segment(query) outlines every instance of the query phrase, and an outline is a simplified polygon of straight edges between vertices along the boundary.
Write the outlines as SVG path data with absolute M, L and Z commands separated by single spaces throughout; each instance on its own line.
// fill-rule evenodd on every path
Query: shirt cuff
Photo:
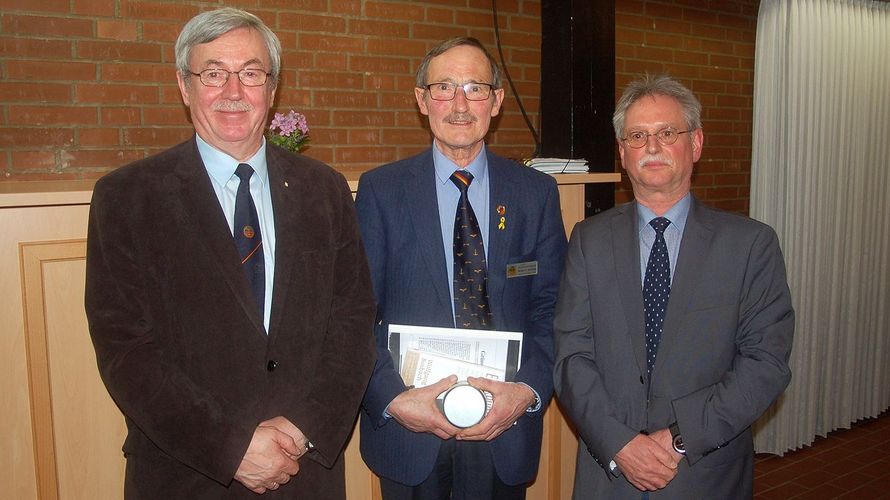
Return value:
M 529 385 L 523 382 L 517 382 L 529 388 L 533 393 L 535 397 L 534 403 L 528 408 L 526 410 L 527 413 L 534 413 L 540 411 L 542 407 L 542 401 L 537 391 Z

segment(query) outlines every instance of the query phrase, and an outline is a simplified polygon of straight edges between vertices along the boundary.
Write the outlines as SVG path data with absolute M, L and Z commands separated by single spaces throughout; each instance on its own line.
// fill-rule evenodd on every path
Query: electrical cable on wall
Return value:
M 535 143 L 535 148 L 532 157 L 535 158 L 539 156 L 542 148 L 538 133 L 535 129 L 530 120 L 510 75 L 506 64 L 501 45 L 498 23 L 497 5 L 496 0 L 492 0 L 492 4 L 493 24 L 496 44 L 504 73 L 516 100 L 520 111 L 532 136 Z

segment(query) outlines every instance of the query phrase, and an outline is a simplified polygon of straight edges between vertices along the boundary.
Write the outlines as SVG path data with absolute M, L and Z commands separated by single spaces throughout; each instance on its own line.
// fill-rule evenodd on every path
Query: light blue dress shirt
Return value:
M 249 164 L 255 172 L 250 179 L 250 190 L 258 215 L 263 243 L 263 254 L 265 266 L 265 298 L 263 323 L 268 333 L 274 280 L 275 238 L 274 218 L 265 152 L 266 148 L 265 137 L 263 141 L 257 153 L 243 163 Z M 228 224 L 230 230 L 234 236 L 234 221 L 235 199 L 240 180 L 235 174 L 235 169 L 241 162 L 213 147 L 196 134 L 196 141 L 202 160 L 211 180 L 212 185 Z
M 669 209 L 664 215 L 671 222 L 665 230 L 664 235 L 668 253 L 672 281 L 674 276 L 683 232 L 688 215 L 691 202 L 691 196 L 688 192 L 684 197 Z M 645 274 L 649 256 L 656 237 L 656 232 L 648 223 L 657 216 L 654 212 L 637 202 L 639 235 L 641 283 L 645 281 Z
M 454 260 L 453 255 L 454 227 L 456 216 L 457 205 L 460 198 L 460 190 L 449 178 L 459 167 L 439 151 L 438 147 L 434 144 L 432 148 L 436 179 L 437 198 L 443 247 L 445 256 L 452 310 L 452 316 L 454 316 L 453 271 Z M 483 239 L 484 250 L 487 258 L 489 245 L 488 233 L 489 219 L 489 180 L 486 149 L 484 145 L 477 157 L 464 169 L 472 174 L 474 178 L 468 189 L 468 198 L 478 221 Z

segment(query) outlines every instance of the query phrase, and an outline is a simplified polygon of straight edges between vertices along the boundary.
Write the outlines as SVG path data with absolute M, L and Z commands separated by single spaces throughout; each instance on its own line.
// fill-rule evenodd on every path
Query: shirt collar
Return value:
M 225 186 L 234 175 L 236 167 L 241 163 L 248 163 L 254 170 L 255 176 L 263 185 L 267 185 L 268 171 L 265 151 L 266 149 L 266 139 L 263 137 L 261 146 L 255 154 L 246 161 L 240 162 L 229 155 L 217 149 L 206 142 L 196 133 L 196 141 L 199 152 L 205 167 L 209 175 L 221 186 Z
M 455 171 L 461 168 L 443 154 L 434 143 L 432 147 L 433 155 L 433 159 L 436 175 L 440 183 L 443 184 L 450 181 L 450 177 Z M 487 152 L 484 144 L 479 153 L 464 170 L 470 172 L 474 178 L 474 182 L 479 181 L 484 181 L 487 171 Z
M 671 207 L 663 216 L 671 221 L 669 228 L 673 226 L 682 234 L 684 230 L 691 203 L 691 194 L 688 193 Z M 641 235 L 643 230 L 649 227 L 649 222 L 657 216 L 653 211 L 641 204 L 637 202 L 638 226 Z

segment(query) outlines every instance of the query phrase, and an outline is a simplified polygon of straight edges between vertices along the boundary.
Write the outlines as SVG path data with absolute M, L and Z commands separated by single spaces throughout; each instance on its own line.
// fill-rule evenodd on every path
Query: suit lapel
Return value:
M 251 294 L 246 276 L 239 264 L 240 259 L 234 244 L 228 224 L 222 212 L 194 140 L 187 144 L 176 168 L 176 180 L 172 182 L 174 194 L 183 204 L 185 216 L 191 223 L 191 227 L 181 229 L 197 235 L 196 239 L 209 248 L 208 258 L 217 269 L 217 277 L 223 280 L 254 324 L 259 334 L 265 337 L 262 319 L 257 310 L 255 300 Z M 206 258 L 196 254 L 195 258 Z
M 619 291 L 625 315 L 629 335 L 637 365 L 641 373 L 646 373 L 644 312 L 642 292 L 642 283 L 640 275 L 640 254 L 636 203 L 629 203 L 618 208 L 618 213 L 612 218 L 613 253 L 619 285 Z
M 518 201 L 515 197 L 516 190 L 513 185 L 515 181 L 514 177 L 510 174 L 510 167 L 489 153 L 488 158 L 489 192 L 489 217 L 487 258 L 489 299 L 495 328 L 501 328 L 504 323 L 503 295 L 506 287 L 506 267 L 510 246 L 514 235 L 522 229 L 511 223 L 509 214 L 519 208 Z M 503 229 L 499 229 L 500 217 L 498 207 L 504 207 L 506 221 Z
M 287 301 L 293 279 L 294 266 L 301 256 L 297 254 L 297 248 L 305 248 L 307 245 L 299 245 L 298 239 L 305 238 L 308 233 L 304 227 L 305 221 L 301 216 L 306 213 L 300 204 L 308 199 L 312 185 L 296 177 L 293 169 L 286 169 L 280 158 L 273 153 L 273 149 L 267 146 L 268 181 L 272 200 L 276 241 L 275 246 L 275 264 L 273 288 L 273 297 L 270 316 L 269 337 L 272 341 L 277 334 Z
M 698 264 L 702 256 L 707 254 L 713 235 L 711 225 L 708 220 L 707 207 L 700 205 L 696 198 L 692 197 L 689 211 L 678 255 L 678 260 L 674 268 L 674 275 L 672 279 L 670 296 L 664 321 L 662 334 L 655 366 L 653 370 L 657 373 L 660 365 L 670 358 L 670 350 L 676 342 L 681 322 L 690 300 L 702 276 Z
M 408 218 L 417 238 L 416 246 L 420 249 L 434 290 L 442 305 L 447 306 L 451 315 L 450 285 L 444 263 L 446 262 L 444 253 L 438 207 L 436 185 L 437 180 L 434 169 L 432 151 L 428 150 L 426 154 L 419 156 L 417 161 L 407 169 L 403 195 L 405 202 L 403 216 Z

